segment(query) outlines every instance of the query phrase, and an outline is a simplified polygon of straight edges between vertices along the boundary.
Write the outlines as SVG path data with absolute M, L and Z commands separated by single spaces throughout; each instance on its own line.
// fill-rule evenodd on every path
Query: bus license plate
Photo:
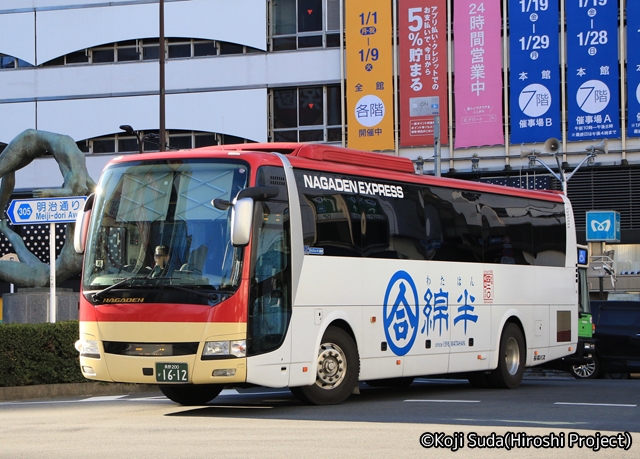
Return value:
M 188 382 L 188 364 L 184 363 L 156 363 L 156 382 L 167 382 L 184 383 Z

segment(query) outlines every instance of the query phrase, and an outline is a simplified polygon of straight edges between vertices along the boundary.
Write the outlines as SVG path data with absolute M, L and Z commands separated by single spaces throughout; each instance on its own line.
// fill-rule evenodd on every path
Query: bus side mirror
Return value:
M 76 252 L 80 254 L 84 252 L 89 223 L 90 221 L 95 194 L 91 194 L 86 200 L 82 209 L 78 212 L 74 233 L 74 248 Z
M 234 202 L 231 215 L 231 241 L 233 246 L 245 246 L 249 243 L 253 217 L 254 202 L 252 198 L 242 198 Z
M 249 244 L 253 218 L 253 210 L 254 200 L 259 201 L 264 201 L 276 197 L 279 192 L 279 188 L 275 186 L 258 186 L 244 189 L 240 191 L 232 203 L 226 200 L 218 199 L 212 200 L 212 205 L 217 209 L 222 210 L 226 210 L 231 206 L 231 241 L 233 246 L 245 246 Z

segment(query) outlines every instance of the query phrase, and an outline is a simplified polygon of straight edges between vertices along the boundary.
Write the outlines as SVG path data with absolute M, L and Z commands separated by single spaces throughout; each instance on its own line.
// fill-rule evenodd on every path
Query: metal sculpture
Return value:
M 63 177 L 62 187 L 58 188 L 33 190 L 34 197 L 55 197 L 86 196 L 93 192 L 96 185 L 89 175 L 84 155 L 70 136 L 32 129 L 27 129 L 12 140 L 0 155 L 0 209 L 5 210 L 14 190 L 15 184 L 15 172 L 31 163 L 35 159 L 50 153 L 55 158 Z M 38 259 L 26 246 L 21 236 L 9 228 L 7 217 L 3 214 L 0 220 L 0 230 L 7 238 L 12 245 L 20 261 L 0 260 L 0 279 L 24 287 L 43 287 L 49 284 L 50 267 Z M 65 232 L 65 242 L 59 256 L 56 260 L 56 282 L 61 282 L 81 271 L 82 255 L 76 253 L 73 247 L 73 236 L 75 224 L 67 224 Z

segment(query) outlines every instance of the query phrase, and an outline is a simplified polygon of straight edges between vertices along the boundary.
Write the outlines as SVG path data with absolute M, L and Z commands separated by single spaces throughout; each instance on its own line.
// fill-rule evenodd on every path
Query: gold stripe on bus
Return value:
M 157 343 L 187 342 L 202 341 L 209 339 L 214 340 L 233 340 L 246 338 L 246 323 L 214 323 L 160 322 L 82 322 L 81 330 L 94 336 L 101 341 L 123 341 Z

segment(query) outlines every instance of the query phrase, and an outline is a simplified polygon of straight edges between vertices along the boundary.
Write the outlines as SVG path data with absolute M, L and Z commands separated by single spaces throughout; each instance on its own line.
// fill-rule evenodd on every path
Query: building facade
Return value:
M 584 242 L 585 211 L 608 208 L 621 212 L 621 246 L 598 246 L 597 251 L 615 248 L 618 271 L 640 271 L 635 246 L 640 245 L 640 124 L 640 46 L 640 7 L 629 1 L 573 0 L 497 0 L 490 2 L 455 0 L 192 0 L 3 0 L 0 5 L 0 150 L 23 130 L 31 128 L 70 135 L 86 155 L 88 170 L 95 181 L 108 160 L 118 155 L 158 150 L 160 123 L 166 124 L 166 141 L 170 148 L 182 149 L 217 144 L 276 141 L 327 142 L 409 157 L 425 172 L 515 186 L 562 189 L 558 164 L 569 173 L 581 165 L 566 186 L 575 206 L 578 230 Z M 45 155 L 16 174 L 16 196 L 24 197 L 36 188 L 57 187 L 63 182 L 52 157 Z M 164 35 L 164 85 L 160 84 L 160 35 Z M 366 93 L 365 79 L 374 74 L 372 94 Z M 0 245 L 0 256 L 11 251 L 5 240 Z M 40 242 L 29 243 L 47 259 Z M 21 231 L 38 233 L 37 225 Z M 381 129 L 383 117 L 390 128 Z

